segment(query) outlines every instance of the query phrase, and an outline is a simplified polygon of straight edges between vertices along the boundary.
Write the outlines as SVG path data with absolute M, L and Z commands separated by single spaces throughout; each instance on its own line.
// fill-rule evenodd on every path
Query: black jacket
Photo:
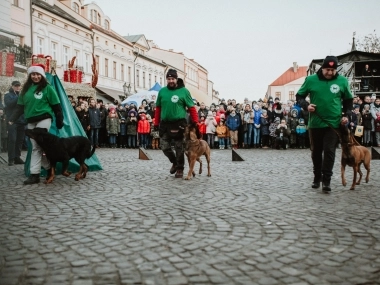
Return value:
M 14 88 L 10 88 L 8 94 L 7 92 L 4 96 L 4 103 L 5 107 L 4 109 L 6 116 L 7 120 L 9 120 L 9 119 L 16 110 L 17 108 L 17 103 L 19 95 L 12 89 Z M 25 125 L 26 123 L 26 119 L 25 121 L 24 116 L 23 114 L 13 123 L 18 124 Z

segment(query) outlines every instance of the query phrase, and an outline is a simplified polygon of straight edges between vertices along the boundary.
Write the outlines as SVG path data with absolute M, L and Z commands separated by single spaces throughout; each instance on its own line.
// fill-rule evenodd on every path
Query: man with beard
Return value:
M 192 122 L 198 122 L 198 115 L 190 93 L 185 87 L 182 79 L 178 78 L 177 71 L 173 69 L 169 69 L 166 76 L 167 82 L 167 86 L 162 88 L 159 92 L 156 102 L 155 121 L 155 130 L 159 130 L 160 142 L 161 148 L 163 152 L 168 158 L 172 165 L 170 170 L 170 174 L 175 174 L 175 178 L 183 178 L 184 160 L 184 138 L 183 136 L 186 124 L 187 108 Z M 171 142 L 174 141 L 175 153 L 171 147 Z
M 322 181 L 323 186 L 322 191 L 329 194 L 331 190 L 330 183 L 333 173 L 333 168 L 335 160 L 335 154 L 338 141 L 337 130 L 340 124 L 347 124 L 352 112 L 353 97 L 347 79 L 337 73 L 338 59 L 334 56 L 327 56 L 317 73 L 307 77 L 296 95 L 297 103 L 304 109 L 308 110 L 310 119 L 308 123 L 312 154 L 311 154 L 313 165 L 314 179 L 311 188 L 319 188 Z M 308 105 L 305 99 L 309 94 L 310 98 L 310 104 Z M 346 116 L 342 118 L 342 106 Z

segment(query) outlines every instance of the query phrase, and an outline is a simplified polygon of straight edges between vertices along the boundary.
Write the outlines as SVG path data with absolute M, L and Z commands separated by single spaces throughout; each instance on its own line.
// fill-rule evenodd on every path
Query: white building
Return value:
M 279 98 L 281 102 L 286 102 L 289 100 L 295 100 L 295 95 L 302 85 L 307 75 L 307 66 L 303 66 L 299 67 L 295 61 L 292 67 L 286 70 L 284 73 L 268 86 L 267 93 L 265 97 L 268 99 L 270 97 L 275 98 Z

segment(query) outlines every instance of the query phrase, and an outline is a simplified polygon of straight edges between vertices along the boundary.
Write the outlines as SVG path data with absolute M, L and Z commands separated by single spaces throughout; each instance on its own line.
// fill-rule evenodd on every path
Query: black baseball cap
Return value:
M 21 85 L 20 81 L 16 81 L 18 80 L 12 82 L 12 86 L 21 86 Z

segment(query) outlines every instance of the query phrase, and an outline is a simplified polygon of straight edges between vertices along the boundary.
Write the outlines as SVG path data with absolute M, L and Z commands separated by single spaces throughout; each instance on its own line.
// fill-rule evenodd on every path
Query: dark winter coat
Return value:
M 370 112 L 366 113 L 363 113 L 362 116 L 362 125 L 365 131 L 366 130 L 371 130 L 372 128 L 372 116 Z
M 269 128 L 270 122 L 269 124 L 269 119 L 268 117 L 264 118 L 266 117 L 261 117 L 260 119 L 261 131 L 261 135 L 265 136 L 270 134 Z
M 89 114 L 90 125 L 91 129 L 94 129 L 101 128 L 101 114 L 99 110 L 100 109 L 90 107 L 88 110 Z
M 87 131 L 87 127 L 91 124 L 90 123 L 89 113 L 87 109 L 83 109 L 79 107 L 78 106 L 75 110 L 75 111 L 84 131 Z
M 7 92 L 4 96 L 4 103 L 5 107 L 4 108 L 5 114 L 7 119 L 11 118 L 12 113 L 17 109 L 17 103 L 19 95 L 14 92 L 13 88 L 10 88 L 8 94 Z M 22 115 L 13 123 L 18 124 L 24 125 L 26 124 L 26 120 L 24 119 L 24 115 Z
M 127 135 L 136 135 L 137 133 L 137 119 L 135 119 L 131 120 L 131 117 L 128 117 L 126 122 L 127 126 Z

